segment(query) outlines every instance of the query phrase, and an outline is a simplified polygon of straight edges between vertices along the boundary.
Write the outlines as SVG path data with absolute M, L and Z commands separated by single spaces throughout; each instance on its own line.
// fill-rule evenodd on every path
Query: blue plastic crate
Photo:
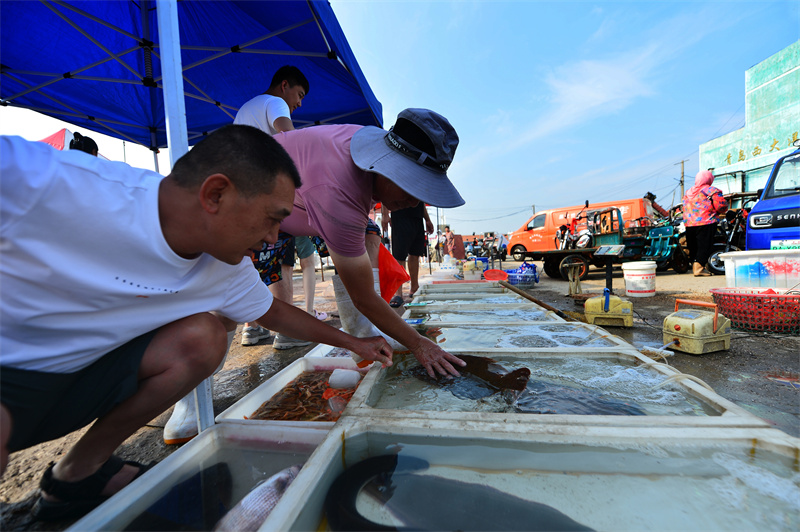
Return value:
M 539 279 L 536 265 L 524 263 L 520 268 L 505 271 L 508 275 L 508 282 L 521 288 L 528 288 L 532 287 L 539 282 Z

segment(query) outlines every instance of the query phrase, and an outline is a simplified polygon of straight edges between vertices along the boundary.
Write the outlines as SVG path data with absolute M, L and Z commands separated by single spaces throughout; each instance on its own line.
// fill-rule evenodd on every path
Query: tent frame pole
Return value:
M 188 151 L 188 139 L 181 62 L 180 39 L 177 4 L 177 0 L 156 0 L 161 59 L 165 106 L 167 134 L 171 167 L 184 154 Z M 200 432 L 214 425 L 212 390 L 212 378 L 208 377 L 193 392 L 196 405 L 198 431 Z

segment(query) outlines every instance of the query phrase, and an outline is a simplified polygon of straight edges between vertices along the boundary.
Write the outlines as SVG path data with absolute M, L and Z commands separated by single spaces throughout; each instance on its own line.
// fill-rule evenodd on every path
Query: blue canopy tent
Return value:
M 0 1 L 0 104 L 28 108 L 82 127 L 155 149 L 167 146 L 167 139 L 161 58 L 162 46 L 157 23 L 157 4 L 154 0 L 76 1 L 46 0 Z M 315 0 L 289 1 L 211 1 L 181 0 L 177 5 L 187 135 L 191 146 L 205 133 L 232 122 L 238 108 L 250 98 L 265 91 L 276 69 L 288 63 L 297 66 L 308 78 L 312 89 L 292 118 L 297 127 L 325 123 L 349 123 L 382 126 L 382 110 L 361 71 L 328 2 Z
M 3 0 L 0 5 L 0 104 L 30 109 L 100 133 L 145 145 L 154 151 L 169 145 L 172 163 L 206 133 L 232 122 L 240 104 L 265 91 L 275 71 L 284 64 L 294 64 L 307 76 L 312 90 L 292 117 L 296 126 L 329 123 L 349 123 L 382 126 L 382 108 L 364 78 L 327 1 L 277 1 L 121 0 L 110 1 Z M 203 430 L 214 423 L 209 379 L 195 390 L 199 428 Z

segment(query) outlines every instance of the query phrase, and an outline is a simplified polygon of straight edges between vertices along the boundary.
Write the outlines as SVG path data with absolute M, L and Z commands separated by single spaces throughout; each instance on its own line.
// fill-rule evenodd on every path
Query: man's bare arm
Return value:
M 315 317 L 300 309 L 282 301 L 275 299 L 267 312 L 255 321 L 266 328 L 280 332 L 291 337 L 345 348 L 355 353 L 365 360 L 377 361 L 386 366 L 392 365 L 392 349 L 383 337 L 359 338 L 354 337 L 320 321 Z
M 295 129 L 292 122 L 290 118 L 286 117 L 278 117 L 273 123 L 273 127 L 279 132 L 291 131 Z

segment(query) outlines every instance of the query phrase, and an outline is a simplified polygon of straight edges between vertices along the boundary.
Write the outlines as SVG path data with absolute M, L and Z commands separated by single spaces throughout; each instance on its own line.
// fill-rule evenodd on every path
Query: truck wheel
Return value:
M 526 249 L 521 245 L 517 245 L 512 248 L 511 252 L 512 258 L 516 261 L 520 262 L 524 260 L 526 255 Z
M 569 280 L 569 266 L 577 264 L 581 266 L 579 270 L 579 279 L 583 280 L 588 276 L 589 266 L 589 261 L 583 255 L 575 254 L 566 256 L 561 262 L 559 266 L 559 271 L 563 280 Z
M 559 261 L 556 259 L 548 259 L 544 261 L 543 269 L 546 275 L 551 278 L 557 279 L 561 279 L 561 275 L 559 269 Z

